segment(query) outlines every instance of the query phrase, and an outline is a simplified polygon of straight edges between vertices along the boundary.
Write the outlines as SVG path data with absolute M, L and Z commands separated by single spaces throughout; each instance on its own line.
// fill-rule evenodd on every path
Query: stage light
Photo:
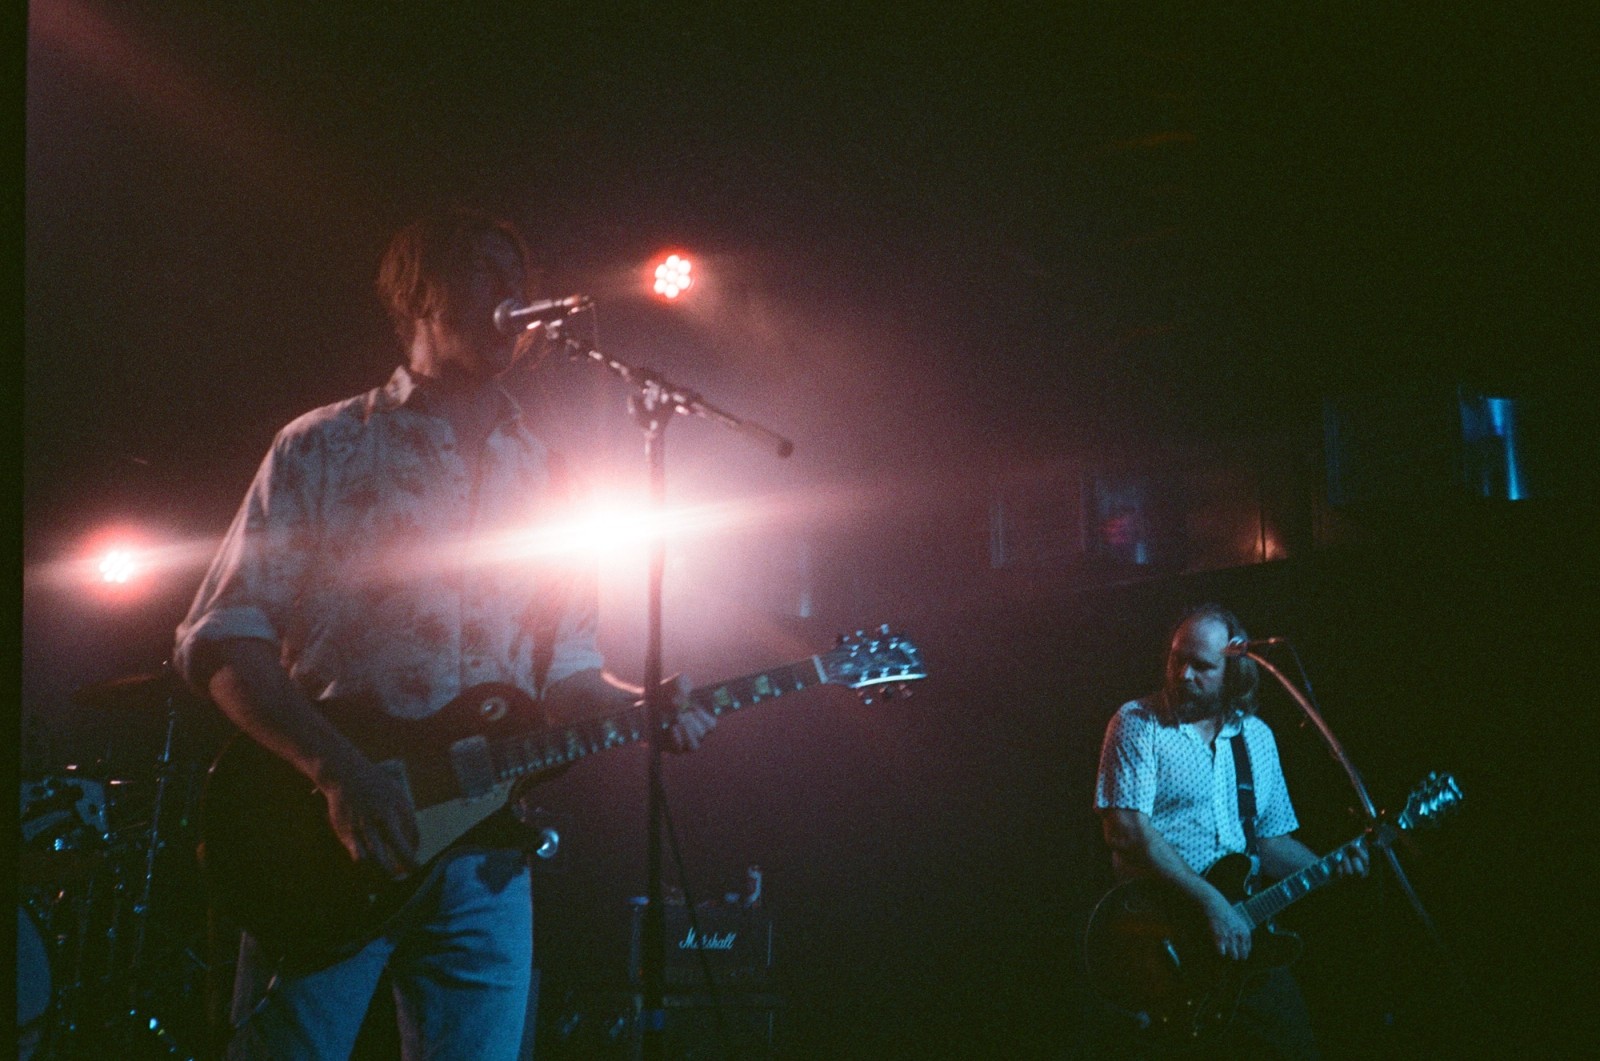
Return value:
M 61 572 L 75 595 L 109 604 L 129 604 L 144 599 L 151 589 L 156 569 L 163 565 L 147 534 L 125 527 L 107 528 L 93 535 L 80 546 L 75 556 Z
M 131 600 L 144 595 L 158 562 L 151 536 L 141 529 L 122 524 L 104 528 L 85 539 L 76 552 L 72 579 L 78 593 L 87 594 L 109 600 Z
M 140 572 L 142 567 L 136 554 L 131 550 L 124 548 L 112 548 L 105 552 L 96 566 L 104 583 L 122 585 L 126 584 Z
M 25 570 L 26 581 L 73 595 L 120 606 L 139 602 L 195 577 L 205 566 L 216 549 L 216 540 L 165 541 L 160 530 L 121 523 L 88 534 L 53 559 L 29 565 Z
M 675 253 L 667 256 L 654 270 L 654 290 L 666 300 L 673 300 L 693 285 L 692 266 L 690 260 Z

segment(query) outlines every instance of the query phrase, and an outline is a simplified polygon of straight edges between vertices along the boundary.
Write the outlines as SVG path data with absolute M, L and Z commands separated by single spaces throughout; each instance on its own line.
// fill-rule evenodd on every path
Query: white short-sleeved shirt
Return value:
M 1257 717 L 1236 713 L 1224 722 L 1214 742 L 1208 745 L 1195 724 L 1163 725 L 1154 707 L 1154 696 L 1122 705 L 1108 724 L 1101 751 L 1095 803 L 1096 809 L 1119 808 L 1143 812 L 1192 869 L 1202 873 L 1225 854 L 1244 852 L 1245 840 L 1238 812 L 1238 797 L 1231 739 L 1242 728 L 1249 753 L 1256 799 L 1258 837 L 1273 837 L 1293 832 L 1298 826 L 1270 728 Z
M 197 647 L 217 639 L 258 638 L 280 645 L 292 677 L 312 698 L 373 697 L 391 715 L 416 719 L 433 714 L 473 684 L 503 681 L 535 694 L 536 659 L 548 651 L 546 685 L 604 663 L 595 643 L 596 584 L 592 572 L 572 571 L 522 546 L 568 497 L 566 485 L 544 445 L 528 429 L 513 398 L 501 391 L 505 415 L 487 436 L 473 476 L 447 421 L 433 414 L 403 366 L 381 388 L 307 413 L 278 432 L 177 635 L 174 664 L 194 682 Z

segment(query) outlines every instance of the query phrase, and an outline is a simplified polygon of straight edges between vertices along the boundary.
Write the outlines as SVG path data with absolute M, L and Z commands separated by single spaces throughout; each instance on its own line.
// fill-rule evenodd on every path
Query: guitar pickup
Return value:
M 415 807 L 415 800 L 411 790 L 408 772 L 404 761 L 399 759 L 391 759 L 380 762 L 376 765 L 399 784 L 403 790 L 409 804 Z
M 450 747 L 449 758 L 459 793 L 465 799 L 476 799 L 490 794 L 495 786 L 496 779 L 488 739 L 482 736 L 472 736 L 453 743 Z

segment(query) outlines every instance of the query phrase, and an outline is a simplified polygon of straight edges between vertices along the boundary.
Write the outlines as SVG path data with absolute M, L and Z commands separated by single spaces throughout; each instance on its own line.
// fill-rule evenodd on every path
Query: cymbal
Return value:
M 83 686 L 71 693 L 71 700 L 77 706 L 118 712 L 162 707 L 169 696 L 180 694 L 185 690 L 176 673 L 168 667 L 153 673 L 131 675 Z

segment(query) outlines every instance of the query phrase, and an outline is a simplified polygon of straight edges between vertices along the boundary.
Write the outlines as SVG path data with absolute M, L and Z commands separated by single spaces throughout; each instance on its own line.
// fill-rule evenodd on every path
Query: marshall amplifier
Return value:
M 773 1058 L 778 1020 L 784 1000 L 772 992 L 773 934 L 771 920 L 762 901 L 762 872 L 758 866 L 749 866 L 742 892 L 730 891 L 720 901 L 702 902 L 691 911 L 681 896 L 669 896 L 664 903 L 665 950 L 663 1047 L 665 1055 L 682 1061 L 768 1061 Z M 631 899 L 632 933 L 629 967 L 635 1009 L 630 1029 L 631 1061 L 641 1058 L 643 921 L 646 899 Z M 707 988 L 706 971 L 714 978 L 715 992 Z
M 760 905 L 744 905 L 735 893 L 726 901 L 696 905 L 692 921 L 685 903 L 668 900 L 665 907 L 665 937 L 663 1054 L 678 1061 L 772 1061 L 782 1000 L 769 989 L 773 944 L 771 920 Z M 642 986 L 642 938 L 644 902 L 634 902 L 630 976 L 637 992 Z M 636 992 L 630 1061 L 641 1061 L 644 995 Z M 707 987 L 707 971 L 715 981 L 715 993 Z
M 695 907 L 693 920 L 685 902 L 668 899 L 665 906 L 665 944 L 664 987 L 670 990 L 704 990 L 708 968 L 719 989 L 762 988 L 767 982 L 773 954 L 772 924 L 762 905 L 742 902 L 704 902 Z M 644 898 L 632 899 L 632 939 L 629 970 L 633 984 L 641 984 L 642 971 Z

